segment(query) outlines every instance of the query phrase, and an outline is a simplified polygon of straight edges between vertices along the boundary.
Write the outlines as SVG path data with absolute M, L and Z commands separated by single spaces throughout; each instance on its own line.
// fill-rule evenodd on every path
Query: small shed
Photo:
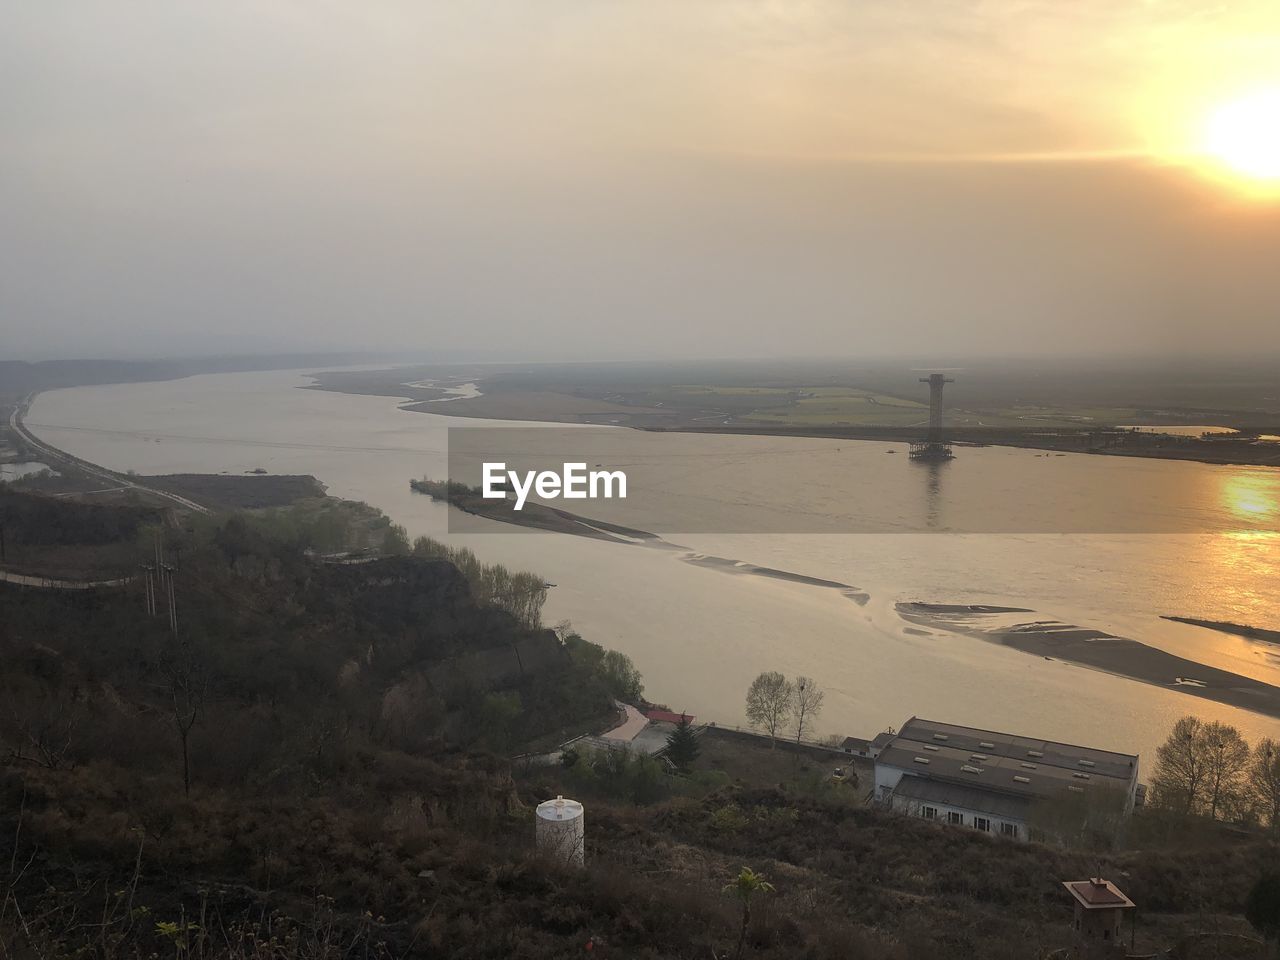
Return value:
M 1079 938 L 1086 942 L 1120 942 L 1122 921 L 1126 912 L 1133 909 L 1135 905 L 1115 884 L 1099 876 L 1085 880 L 1075 881 L 1064 881 L 1063 885 L 1073 897 L 1075 904 L 1074 927 Z

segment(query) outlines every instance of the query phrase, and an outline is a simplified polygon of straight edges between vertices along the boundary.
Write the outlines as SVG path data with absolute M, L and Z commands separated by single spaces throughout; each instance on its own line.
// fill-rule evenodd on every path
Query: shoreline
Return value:
M 9 427 L 12 435 L 35 452 L 35 456 L 42 460 L 51 460 L 91 477 L 123 488 L 136 490 L 151 494 L 179 507 L 201 514 L 211 513 L 209 508 L 171 491 L 156 489 L 139 482 L 139 478 L 118 473 L 76 457 L 39 439 L 27 429 L 23 421 L 27 411 L 38 395 L 38 390 L 27 395 L 15 405 L 9 419 Z
M 516 511 L 512 501 L 487 499 L 475 496 L 441 498 L 413 487 L 411 479 L 411 489 L 418 495 L 425 496 L 464 515 L 506 524 L 530 530 L 564 534 L 623 544 L 660 539 L 656 534 L 582 516 L 534 501 L 527 502 L 520 511 Z
M 1142 642 L 1093 629 L 1052 621 L 1040 620 L 1008 624 L 991 624 L 990 617 L 1002 613 L 1035 613 L 1024 608 L 1011 608 L 900 602 L 895 605 L 901 619 L 916 626 L 974 638 L 1052 660 L 1056 660 L 1280 719 L 1280 687 L 1172 654 Z
M 169 506 L 199 514 L 209 514 L 225 510 L 268 508 L 282 506 L 307 498 L 328 497 L 324 486 L 315 476 L 264 473 L 256 471 L 240 474 L 221 473 L 123 474 L 75 456 L 40 439 L 26 427 L 24 417 L 38 393 L 32 393 L 15 405 L 9 419 L 10 431 L 34 456 L 60 466 L 63 483 L 70 481 L 73 489 L 56 491 L 57 496 L 84 496 L 132 492 L 158 498 Z M 74 485 L 85 480 L 109 484 L 105 489 L 77 490 Z
M 1051 438 L 1033 433 L 1012 437 L 989 436 L 981 439 L 952 439 L 948 441 L 954 448 L 995 446 L 1016 449 L 1037 450 L 1058 455 L 1076 454 L 1094 456 L 1109 456 L 1133 459 L 1190 462 L 1221 466 L 1244 466 L 1280 468 L 1280 444 L 1270 444 L 1276 449 L 1264 451 L 1269 455 L 1255 458 L 1212 455 L 1193 450 L 1152 447 L 1133 449 L 1107 448 L 1088 448 L 1079 443 L 1062 441 L 1084 439 L 1084 434 L 1071 435 L 1059 430 Z M 667 428 L 638 428 L 659 432 L 803 438 L 871 442 L 910 443 L 924 438 L 923 430 L 911 433 L 895 428 L 883 428 L 883 432 L 877 432 L 878 428 L 830 427 L 764 427 L 723 425 L 719 427 L 686 426 Z
M 1244 638 L 1254 642 L 1270 644 L 1280 646 L 1280 631 L 1272 630 L 1224 621 L 1208 620 L 1182 616 L 1163 615 L 1162 619 L 1199 627 Z
M 837 424 L 777 425 L 733 422 L 733 418 L 709 425 L 669 410 L 622 405 L 612 401 L 545 391 L 490 391 L 474 397 L 450 398 L 447 413 L 438 406 L 444 390 L 430 388 L 441 396 L 422 398 L 422 388 L 387 377 L 370 377 L 370 370 L 357 374 L 317 371 L 303 389 L 364 396 L 383 396 L 400 401 L 399 410 L 468 419 L 495 419 L 521 422 L 581 424 L 625 428 L 661 433 L 688 433 L 895 443 L 906 444 L 926 438 L 926 427 L 861 426 Z M 1142 436 L 1159 438 L 1134 447 L 1090 446 L 1090 433 L 1121 428 L 1100 424 L 1088 430 L 1080 427 L 1008 428 L 969 427 L 949 441 L 954 446 L 995 446 L 1066 454 L 1070 453 L 1199 463 L 1224 466 L 1280 467 L 1280 442 L 1261 445 L 1247 455 L 1206 451 L 1183 445 L 1207 442 L 1192 438 L 1175 438 L 1153 433 Z M 1220 440 L 1208 443 L 1239 443 L 1244 441 Z M 468 373 L 472 383 L 482 378 Z
M 902 620 L 911 625 L 904 630 L 917 635 L 940 630 L 1004 646 L 1028 655 L 1061 662 L 1280 719 L 1280 687 L 1176 655 L 1140 641 L 1089 628 L 1052 621 L 1037 620 L 987 628 L 979 625 L 991 617 L 1014 614 L 1035 615 L 1035 609 L 1017 606 L 900 601 L 893 606 Z M 455 500 L 442 500 L 449 508 L 518 526 L 632 544 L 639 542 L 680 550 L 685 549 L 648 532 L 629 530 L 630 540 L 601 534 L 591 521 L 562 510 L 531 504 L 518 516 L 512 509 L 500 510 L 495 501 L 480 501 L 492 508 L 473 511 Z M 837 590 L 861 607 L 871 600 L 870 594 L 846 583 L 799 574 L 722 557 L 689 552 L 680 559 L 692 565 L 738 575 L 755 575 L 803 585 Z M 1214 629 L 1210 622 L 1166 615 L 1166 619 Z M 1234 633 L 1244 630 L 1275 634 L 1280 640 L 1280 633 L 1228 624 Z M 523 516 L 532 505 L 553 517 Z

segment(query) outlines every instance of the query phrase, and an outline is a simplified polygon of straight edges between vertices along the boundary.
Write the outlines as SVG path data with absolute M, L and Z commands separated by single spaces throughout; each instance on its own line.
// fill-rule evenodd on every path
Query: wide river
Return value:
M 177 381 L 63 389 L 39 395 L 26 424 L 44 440 L 95 463 L 140 473 L 267 471 L 316 475 L 336 497 L 368 501 L 410 531 L 469 544 L 483 560 L 538 572 L 554 583 L 543 614 L 549 624 L 568 618 L 585 637 L 630 654 L 644 674 L 647 696 L 708 720 L 741 724 L 745 689 L 766 668 L 814 678 L 827 692 L 818 733 L 869 736 L 914 715 L 1143 754 L 1146 770 L 1174 720 L 1187 712 L 1234 723 L 1247 737 L 1280 736 L 1280 720 L 951 632 L 918 630 L 897 616 L 896 602 L 977 603 L 1032 608 L 1022 620 L 1060 620 L 1136 639 L 1201 662 L 1280 686 L 1280 647 L 1159 619 L 1168 613 L 1280 629 L 1280 536 L 1264 531 L 1280 522 L 1280 471 L 1083 455 L 1056 457 L 1007 448 L 966 449 L 939 471 L 884 453 L 891 443 L 645 433 L 618 429 L 614 445 L 634 445 L 636 463 L 680 464 L 666 479 L 654 469 L 643 477 L 650 493 L 667 481 L 671 499 L 721 512 L 723 524 L 690 523 L 692 529 L 767 529 L 754 520 L 772 508 L 803 512 L 805 531 L 829 512 L 832 529 L 849 529 L 849 502 L 877 533 L 661 533 L 681 550 L 612 543 L 550 533 L 447 534 L 447 508 L 408 491 L 410 477 L 445 476 L 446 428 L 479 421 L 400 410 L 397 400 L 299 389 L 311 380 L 298 371 L 200 376 Z M 854 585 L 870 597 L 859 604 L 841 591 L 697 564 L 704 554 Z M 1121 518 L 1141 511 L 1145 521 L 1132 529 L 1172 529 L 1180 533 L 1053 533 L 1054 523 L 1001 525 L 1002 516 L 1042 516 L 1059 510 L 1064 530 L 1127 530 Z M 962 529 L 1033 529 L 1030 533 L 937 533 L 953 526 Z M 777 503 L 766 503 L 761 490 L 778 490 Z

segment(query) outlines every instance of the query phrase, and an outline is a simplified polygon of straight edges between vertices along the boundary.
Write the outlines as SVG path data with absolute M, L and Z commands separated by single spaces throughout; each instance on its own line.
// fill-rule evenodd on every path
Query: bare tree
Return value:
M 1206 763 L 1205 790 L 1210 818 L 1217 820 L 1221 812 L 1238 813 L 1247 795 L 1246 776 L 1249 767 L 1250 747 L 1235 727 L 1215 721 L 1203 727 L 1203 751 Z
M 1203 731 L 1205 724 L 1196 716 L 1186 716 L 1177 721 L 1168 739 L 1156 750 L 1156 761 L 1152 776 L 1152 799 L 1157 805 L 1188 814 L 1196 812 L 1204 798 L 1207 764 L 1203 751 L 1204 741 Z
M 801 675 L 794 683 L 793 721 L 795 726 L 797 744 L 801 741 L 806 732 L 812 732 L 814 720 L 823 707 L 824 691 L 811 679 Z
M 182 755 L 184 794 L 189 795 L 191 778 L 190 773 L 190 733 L 202 715 L 209 684 L 207 671 L 202 661 L 187 642 L 177 642 L 160 657 L 159 668 L 164 677 L 171 700 L 172 711 L 171 716 L 179 736 Z
M 765 730 L 771 738 L 771 748 L 775 745 L 777 733 L 785 727 L 792 713 L 794 701 L 794 688 L 784 675 L 775 671 L 762 673 L 753 681 L 746 695 L 746 717 L 751 725 Z
M 12 722 L 11 726 L 17 744 L 13 751 L 13 760 L 30 761 L 52 770 L 59 768 L 71 750 L 80 711 L 74 694 L 61 690 L 19 691 L 10 687 L 5 693 Z
M 1269 825 L 1273 833 L 1280 833 L 1280 743 L 1270 738 L 1264 738 L 1255 746 L 1250 769 L 1250 786 L 1254 801 L 1260 813 Z

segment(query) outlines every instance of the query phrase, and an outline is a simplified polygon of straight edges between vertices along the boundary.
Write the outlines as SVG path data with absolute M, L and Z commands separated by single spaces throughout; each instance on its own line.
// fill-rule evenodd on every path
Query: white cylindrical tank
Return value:
M 564 862 L 581 866 L 585 863 L 584 842 L 584 806 L 579 802 L 559 796 L 553 800 L 544 801 L 536 807 L 535 828 L 535 844 L 539 853 Z

